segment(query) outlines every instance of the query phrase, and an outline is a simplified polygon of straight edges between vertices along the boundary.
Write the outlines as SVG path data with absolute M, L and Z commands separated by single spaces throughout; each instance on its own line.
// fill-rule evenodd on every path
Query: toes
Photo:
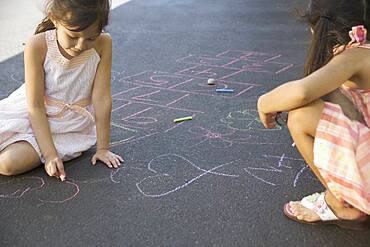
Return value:
M 300 206 L 301 206 L 300 202 L 291 201 L 289 204 L 292 212 L 293 212 L 295 216 L 297 216 L 297 212 L 298 212 Z
M 319 216 L 313 211 L 301 205 L 302 204 L 298 201 L 293 202 L 293 201 L 289 203 L 291 210 L 294 216 L 299 220 L 303 220 L 309 222 L 320 220 Z

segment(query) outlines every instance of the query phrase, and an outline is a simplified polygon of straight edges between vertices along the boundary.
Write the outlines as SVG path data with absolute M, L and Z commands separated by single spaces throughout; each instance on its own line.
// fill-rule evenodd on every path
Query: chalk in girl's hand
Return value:
M 294 147 L 296 147 L 294 146 L 296 145 L 294 141 L 291 146 Z
M 187 116 L 189 117 L 178 118 L 173 120 L 173 122 L 177 123 L 180 122 L 191 120 L 192 120 L 192 116 Z
M 65 181 L 65 176 L 63 175 L 60 176 L 61 181 Z
M 234 92 L 234 90 L 229 88 L 222 88 L 220 89 L 216 89 L 216 92 L 230 93 Z
M 210 85 L 215 85 L 216 83 L 216 82 L 214 78 L 210 78 L 207 80 L 207 84 Z

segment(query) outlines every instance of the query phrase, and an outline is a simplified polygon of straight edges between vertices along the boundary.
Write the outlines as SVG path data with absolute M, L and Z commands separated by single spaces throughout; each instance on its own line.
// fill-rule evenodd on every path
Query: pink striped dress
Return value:
M 354 104 L 363 115 L 366 124 L 348 119 L 341 110 L 340 106 L 329 102 L 325 102 L 324 107 L 317 129 L 314 144 L 314 164 L 319 170 L 323 178 L 327 183 L 329 190 L 340 200 L 348 203 L 370 216 L 370 115 L 370 89 L 352 89 L 342 84 L 341 90 Z M 369 46 L 360 46 L 364 48 L 370 48 Z
M 96 135 L 94 115 L 91 103 L 91 96 L 95 75 L 100 58 L 95 49 L 87 50 L 75 57 L 69 60 L 62 55 L 59 50 L 55 30 L 45 31 L 45 36 L 47 47 L 47 51 L 44 63 L 45 81 L 45 103 L 46 111 L 51 131 L 55 146 L 60 157 L 65 161 L 76 157 L 96 143 Z M 32 145 L 39 155 L 43 163 L 44 159 L 39 148 L 30 124 L 27 108 L 26 88 L 24 84 L 6 98 L 0 101 L 0 151 L 9 145 L 18 141 L 27 141 Z

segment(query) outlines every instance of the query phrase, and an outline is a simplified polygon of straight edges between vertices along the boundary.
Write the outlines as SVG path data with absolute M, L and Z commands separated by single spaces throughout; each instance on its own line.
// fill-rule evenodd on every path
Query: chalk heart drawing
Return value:
M 63 182 L 56 181 L 52 178 L 45 179 L 37 176 L 29 176 L 16 178 L 12 178 L 7 181 L 0 183 L 0 199 L 17 199 L 22 197 L 31 192 L 32 195 L 37 197 L 38 200 L 44 204 L 47 203 L 54 203 L 54 204 L 67 202 L 77 197 L 80 191 L 79 184 L 87 184 L 105 182 L 119 183 L 119 181 L 114 180 L 113 176 L 117 173 L 119 169 L 109 169 L 104 166 L 101 172 L 95 172 L 98 170 L 88 164 L 89 167 L 82 176 L 81 173 L 74 174 L 74 168 L 80 166 L 76 165 L 66 168 L 68 175 L 67 180 Z M 44 182 L 52 179 L 51 183 Z M 74 175 L 79 179 L 74 179 Z
M 21 198 L 28 193 L 38 189 L 41 189 L 44 185 L 45 184 L 42 178 L 30 176 L 28 177 L 13 178 L 8 181 L 0 183 L 0 198 L 15 199 Z
M 30 193 L 34 195 L 36 193 L 39 201 L 46 203 L 62 203 L 67 201 L 73 198 L 78 194 L 79 190 L 77 184 L 67 181 L 63 183 L 58 182 L 52 185 L 47 185 L 42 177 L 35 176 L 27 176 L 25 177 L 13 178 L 8 181 L 0 183 L 0 199 L 19 199 Z M 58 191 L 63 191 L 61 192 L 55 193 L 55 187 L 63 187 Z
M 282 128 L 281 127 L 277 125 L 275 129 L 266 129 L 262 124 L 259 119 L 258 111 L 250 109 L 244 109 L 246 110 L 230 112 L 227 117 L 221 119 L 220 121 L 228 125 L 228 127 L 235 130 L 248 131 L 252 130 L 263 131 L 274 131 L 279 130 Z
M 234 178 L 239 177 L 239 175 L 217 172 L 218 169 L 235 164 L 237 161 L 222 164 L 207 170 L 200 167 L 184 157 L 176 154 L 163 154 L 151 160 L 148 164 L 148 169 L 155 174 L 150 176 L 149 176 L 136 183 L 137 188 L 144 196 L 157 198 L 166 196 L 189 186 L 196 181 L 207 175 L 225 176 Z
M 39 200 L 44 203 L 63 203 L 75 198 L 79 192 L 80 191 L 79 186 L 75 183 L 67 180 L 63 182 L 59 182 L 55 183 L 55 181 L 52 186 L 46 186 L 41 190 L 37 191 L 37 195 Z

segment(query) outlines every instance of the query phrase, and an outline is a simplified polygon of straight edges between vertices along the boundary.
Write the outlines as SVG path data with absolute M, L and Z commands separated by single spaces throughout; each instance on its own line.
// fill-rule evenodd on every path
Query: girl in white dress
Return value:
M 84 151 L 96 144 L 96 152 L 90 161 L 94 166 L 99 159 L 110 168 L 117 168 L 124 160 L 119 156 L 109 151 L 110 121 L 112 102 L 110 91 L 110 80 L 112 53 L 112 39 L 107 33 L 102 33 L 103 28 L 107 25 L 110 6 L 109 0 L 75 0 L 71 1 L 59 0 L 48 0 L 46 6 L 46 17 L 39 25 L 34 35 L 27 41 L 24 53 L 25 75 L 25 83 L 8 97 L 0 101 L 0 175 L 16 175 L 30 170 L 44 163 L 47 174 L 63 180 L 66 178 L 63 162 L 77 157 Z

